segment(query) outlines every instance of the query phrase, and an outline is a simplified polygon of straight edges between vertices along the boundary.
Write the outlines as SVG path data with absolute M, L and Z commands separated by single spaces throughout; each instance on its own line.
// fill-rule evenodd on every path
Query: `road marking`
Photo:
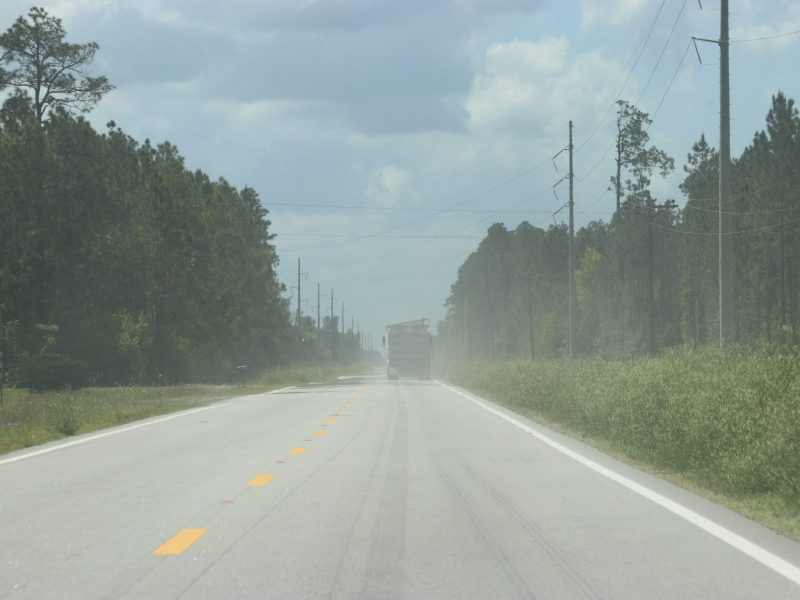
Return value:
M 324 436 L 326 433 L 326 431 L 322 430 L 316 430 L 312 432 L 313 435 L 318 436 Z
M 434 380 L 439 385 L 503 419 L 559 452 L 641 496 L 657 504 L 731 546 L 796 584 L 800 585 L 800 568 L 743 537 L 684 506 L 584 456 L 504 413 L 447 384 Z
M 299 455 L 303 454 L 308 450 L 305 448 L 300 447 L 296 447 L 289 450 L 289 454 L 292 455 Z
M 268 394 L 279 394 L 285 392 L 294 388 L 296 386 L 289 386 L 287 387 L 286 387 L 275 390 L 268 392 Z
M 326 423 L 328 424 L 332 424 L 336 422 L 336 418 L 335 417 L 331 417 L 327 419 Z
M 259 474 L 249 481 L 248 482 L 248 486 L 264 486 L 271 482 L 274 478 L 274 476 L 269 474 Z
M 145 427 L 161 423 L 173 419 L 204 411 L 222 407 L 228 406 L 232 403 L 225 403 L 191 409 L 156 419 L 101 433 L 46 448 L 0 460 L 0 465 L 11 463 L 86 443 L 99 439 Z
M 202 528 L 196 528 L 194 529 L 184 529 L 165 542 L 158 548 L 154 552 L 155 555 L 174 555 L 181 554 L 191 546 L 201 537 L 205 534 L 207 530 Z

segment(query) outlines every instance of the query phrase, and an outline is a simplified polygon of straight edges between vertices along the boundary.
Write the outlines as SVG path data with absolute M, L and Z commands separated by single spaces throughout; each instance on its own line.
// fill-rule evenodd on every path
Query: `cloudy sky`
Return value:
M 336 314 L 344 300 L 346 316 L 379 341 L 384 324 L 423 317 L 438 321 L 458 268 L 494 221 L 512 228 L 524 219 L 542 227 L 565 219 L 566 185 L 551 189 L 567 170 L 563 154 L 554 165 L 550 158 L 567 144 L 567 122 L 575 121 L 576 225 L 610 217 L 615 199 L 606 189 L 613 167 L 613 102 L 620 96 L 655 116 L 650 139 L 677 159 L 676 174 L 653 185 L 656 197 L 681 199 L 678 187 L 686 154 L 703 131 L 714 145 L 718 139 L 718 47 L 700 43 L 701 65 L 689 38 L 719 36 L 719 0 L 188 0 L 54 0 L 40 3 L 63 20 L 70 41 L 100 43 L 95 69 L 117 86 L 89 117 L 100 131 L 110 118 L 137 139 L 175 142 L 191 167 L 257 190 L 269 210 L 281 262 L 280 277 L 288 286 L 296 286 L 297 259 L 302 257 L 304 312 L 316 315 L 316 287 L 321 283 L 323 313 L 330 311 L 330 289 L 334 289 Z M 731 53 L 733 153 L 738 154 L 763 124 L 772 94 L 779 90 L 800 99 L 800 35 L 748 41 L 800 30 L 800 3 L 796 0 L 731 0 Z M 4 28 L 30 7 L 30 1 L 2 0 L 0 22 Z

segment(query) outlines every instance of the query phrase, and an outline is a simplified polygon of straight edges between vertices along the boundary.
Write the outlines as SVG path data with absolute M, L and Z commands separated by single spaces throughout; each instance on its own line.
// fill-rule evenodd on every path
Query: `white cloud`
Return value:
M 585 29 L 591 29 L 604 26 L 620 27 L 632 21 L 646 8 L 654 5 L 653 1 L 643 0 L 581 0 L 580 6 L 581 10 L 581 26 Z
M 407 189 L 410 178 L 407 171 L 394 165 L 386 165 L 376 170 L 372 175 L 366 188 L 365 193 L 367 197 L 383 205 L 393 205 L 401 200 Z
M 741 14 L 737 13 L 739 19 L 732 21 L 731 40 L 743 40 L 773 37 L 772 39 L 748 43 L 747 50 L 759 52 L 777 50 L 781 50 L 800 41 L 800 36 L 795 35 L 791 36 L 775 37 L 790 32 L 800 30 L 800 4 L 795 0 L 769 3 L 769 8 L 765 9 L 764 3 L 745 2 Z
M 487 48 L 483 69 L 476 74 L 471 93 L 466 103 L 472 130 L 525 134 L 536 133 L 543 136 L 550 134 L 560 135 L 568 120 L 584 113 L 592 106 L 604 108 L 612 99 L 608 84 L 619 73 L 619 67 L 596 53 L 569 54 L 569 42 L 565 36 L 548 37 L 536 42 L 516 40 L 506 43 L 494 43 Z

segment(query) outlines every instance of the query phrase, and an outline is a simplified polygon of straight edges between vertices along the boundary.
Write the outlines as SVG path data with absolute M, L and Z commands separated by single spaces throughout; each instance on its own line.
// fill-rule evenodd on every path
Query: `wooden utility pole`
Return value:
M 721 345 L 732 342 L 735 337 L 733 325 L 733 303 L 731 213 L 731 170 L 730 147 L 730 92 L 729 69 L 729 0 L 721 0 L 721 13 L 719 46 L 720 50 L 720 141 L 719 164 L 719 285 L 720 333 L 719 337 Z
M 330 300 L 330 316 L 331 338 L 331 359 L 334 360 L 335 350 L 335 338 L 337 331 L 335 324 L 334 317 L 334 291 L 335 290 L 331 289 Z
M 569 161 L 569 199 L 568 203 L 569 219 L 569 236 L 568 253 L 569 285 L 569 352 L 570 360 L 574 359 L 575 341 L 575 335 L 577 327 L 575 320 L 576 299 L 575 290 L 574 247 L 574 205 L 573 184 L 574 180 L 573 165 L 573 123 L 569 120 L 569 143 L 568 147 Z
M 5 348 L 4 344 L 5 342 L 4 333 L 4 324 L 2 311 L 2 307 L 0 304 L 0 406 L 3 406 L 4 402 L 4 395 L 5 373 L 4 366 L 5 368 L 4 357 Z
M 318 282 L 317 291 L 317 360 L 320 361 L 321 359 L 321 323 L 320 316 L 321 304 L 320 285 Z
M 297 264 L 297 311 L 296 324 L 297 328 L 298 358 L 302 361 L 302 343 L 301 320 L 301 259 L 298 257 Z

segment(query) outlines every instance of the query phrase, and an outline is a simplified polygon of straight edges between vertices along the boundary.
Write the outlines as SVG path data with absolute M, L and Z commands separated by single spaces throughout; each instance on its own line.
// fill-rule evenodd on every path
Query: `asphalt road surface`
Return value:
M 465 392 L 433 382 L 391 382 L 370 378 L 343 380 L 337 385 L 296 388 L 238 399 L 0 457 L 0 598 L 27 599 L 150 598 L 302 598 L 649 599 L 800 599 L 800 546 L 739 516 Z

